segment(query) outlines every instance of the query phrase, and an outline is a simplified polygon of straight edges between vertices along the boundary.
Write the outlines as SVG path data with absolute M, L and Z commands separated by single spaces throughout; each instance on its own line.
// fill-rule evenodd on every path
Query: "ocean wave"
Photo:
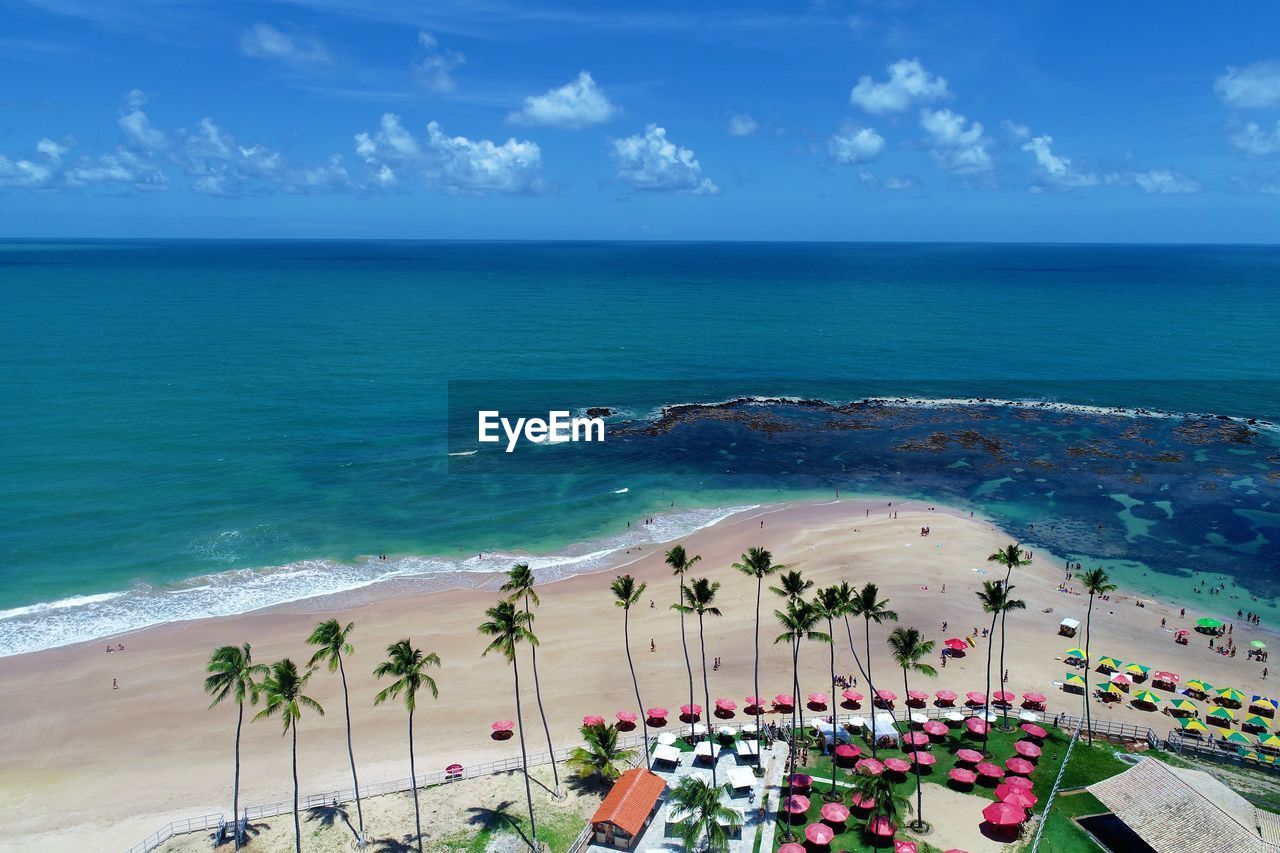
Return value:
M 137 589 L 81 596 L 0 611 L 0 658 L 111 637 L 162 624 L 239 614 L 326 596 L 346 594 L 391 581 L 429 582 L 421 585 L 422 590 L 475 586 L 474 578 L 506 571 L 516 562 L 528 563 L 541 583 L 601 570 L 625 561 L 631 549 L 674 541 L 757 505 L 686 510 L 655 516 L 649 524 L 634 525 L 619 535 L 580 544 L 552 554 L 526 554 L 498 551 L 455 559 L 414 555 L 385 560 L 371 558 L 355 563 L 311 559 L 274 567 L 232 570 L 194 578 L 161 589 L 143 585 Z

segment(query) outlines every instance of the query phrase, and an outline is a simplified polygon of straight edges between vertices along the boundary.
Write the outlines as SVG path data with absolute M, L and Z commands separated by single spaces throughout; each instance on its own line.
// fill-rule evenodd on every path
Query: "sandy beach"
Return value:
M 0 659 L 0 718 L 5 721 L 5 747 L 0 752 L 0 850 L 124 849 L 171 819 L 230 810 L 234 705 L 211 709 L 201 687 L 207 655 L 218 644 L 250 642 L 258 663 L 289 656 L 302 664 L 311 654 L 304 639 L 320 618 L 313 605 L 163 626 L 117 639 L 126 649 L 106 654 L 107 641 Z M 857 585 L 874 581 L 905 624 L 918 626 L 932 640 L 964 635 L 989 623 L 974 594 L 983 581 L 1004 575 L 986 556 L 1010 540 L 987 521 L 913 503 L 845 501 L 767 507 L 740 514 L 681 540 L 688 551 L 703 556 L 693 573 L 722 583 L 717 602 L 724 616 L 706 619 L 706 652 L 724 664 L 709 674 L 711 698 L 728 697 L 740 705 L 752 689 L 755 582 L 729 568 L 747 547 L 761 546 L 820 586 L 843 580 Z M 442 657 L 439 701 L 421 703 L 416 721 L 419 772 L 519 754 L 517 740 L 492 741 L 489 723 L 515 717 L 510 667 L 498 657 L 481 658 L 485 643 L 475 630 L 497 593 L 472 589 L 388 598 L 346 608 L 339 618 L 355 622 L 355 654 L 348 659 L 355 751 L 364 783 L 408 775 L 402 705 L 372 706 L 378 683 L 370 674 L 388 644 L 404 637 Z M 543 697 L 557 748 L 575 742 L 583 714 L 636 710 L 623 649 L 622 621 L 608 588 L 615 570 L 545 584 L 536 621 Z M 1174 644 L 1172 630 L 1193 626 L 1198 613 L 1148 599 L 1140 606 L 1123 591 L 1094 606 L 1093 654 L 1111 655 L 1254 693 L 1267 693 L 1261 665 L 1243 654 L 1253 638 L 1275 644 L 1273 632 L 1236 624 L 1232 635 L 1241 652 L 1233 660 L 1210 652 L 1207 638 L 1194 633 L 1188 647 Z M 1030 567 L 1015 572 L 1015 591 L 1028 608 L 1009 617 L 1009 690 L 1044 692 L 1053 711 L 1080 712 L 1080 698 L 1053 687 L 1063 677 L 1062 653 L 1084 640 L 1059 637 L 1058 622 L 1066 616 L 1084 620 L 1087 598 L 1060 591 L 1065 562 L 1055 555 L 1037 552 Z M 678 590 L 658 548 L 618 556 L 649 589 L 631 619 L 632 648 L 644 703 L 676 709 L 689 699 L 677 614 L 670 609 Z M 349 786 L 339 679 L 321 670 L 311 680 L 309 693 L 327 709 L 326 716 L 305 715 L 300 726 L 299 770 L 304 793 Z M 289 750 L 276 719 L 245 726 L 241 804 L 281 800 L 290 797 Z M 779 599 L 765 592 L 760 693 L 790 692 L 789 659 L 771 612 Z M 983 690 L 986 642 L 952 661 L 921 689 Z M 828 650 L 812 643 L 801 652 L 801 692 L 829 691 Z M 901 672 L 893 668 L 882 642 L 892 626 L 872 628 L 876 684 L 902 694 Z M 1124 705 L 1094 711 L 1100 717 L 1170 729 L 1170 718 Z M 524 708 L 529 750 L 546 749 L 530 689 Z M 857 673 L 841 628 L 835 654 L 838 673 Z M 690 650 L 697 654 L 696 620 L 690 620 Z

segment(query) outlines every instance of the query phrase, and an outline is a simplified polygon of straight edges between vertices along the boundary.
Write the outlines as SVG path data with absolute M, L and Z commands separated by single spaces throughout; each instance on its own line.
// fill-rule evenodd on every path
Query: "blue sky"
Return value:
M 1197 4 L 989 4 L 903 0 L 723 3 L 406 0 L 301 0 L 262 3 L 202 0 L 12 0 L 4 3 L 0 47 L 0 236 L 181 236 L 660 239 L 1275 242 L 1280 228 L 1280 11 L 1271 3 Z

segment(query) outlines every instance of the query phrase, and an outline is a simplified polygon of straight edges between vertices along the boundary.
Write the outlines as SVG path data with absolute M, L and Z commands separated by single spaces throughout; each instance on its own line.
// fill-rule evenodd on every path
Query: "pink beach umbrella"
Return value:
M 1006 704 L 1012 703 L 1015 697 L 1014 693 L 1007 691 L 996 691 L 991 694 L 994 702 Z
M 1021 756 L 1025 758 L 1034 760 L 1040 757 L 1042 753 L 1041 748 L 1030 741 L 1023 740 L 1015 743 L 1015 751 Z
M 1031 723 L 1027 723 L 1020 726 L 1023 731 L 1032 738 L 1042 740 L 1047 737 L 1047 733 L 1045 729 L 1038 725 Z
M 923 731 L 930 736 L 941 737 L 946 736 L 949 730 L 944 722 L 937 720 L 929 720 L 923 724 Z
M 935 755 L 929 752 L 913 751 L 907 755 L 914 763 L 922 767 L 929 767 L 935 765 L 937 760 Z
M 1005 766 L 1010 773 L 1026 776 L 1031 774 L 1035 769 L 1033 764 L 1025 758 L 1017 757 L 1011 757 L 1005 762 Z
M 837 825 L 846 823 L 849 819 L 851 815 L 850 809 L 840 803 L 833 803 L 824 804 L 821 810 L 821 814 L 823 819 L 828 822 Z
M 793 694 L 777 694 L 774 698 L 774 704 L 781 707 L 793 707 L 795 702 Z
M 755 696 L 754 695 L 745 697 L 746 708 L 762 708 L 767 704 L 767 700 L 763 697 Z
M 635 723 L 639 717 L 636 713 L 627 711 L 618 711 L 615 716 L 619 722 L 626 723 Z
M 805 838 L 811 843 L 820 846 L 824 846 L 829 845 L 836 835 L 832 828 L 823 823 L 814 823 L 805 828 Z
M 715 702 L 716 709 L 718 713 L 732 713 L 737 707 L 737 703 L 727 699 L 716 699 Z
M 862 753 L 858 746 L 851 744 L 840 744 L 835 747 L 834 754 L 838 760 L 847 762 L 855 759 Z
M 670 715 L 668 709 L 661 707 L 654 707 L 646 710 L 647 719 L 664 720 Z
M 702 714 L 703 708 L 697 704 L 686 704 L 681 706 L 680 710 L 682 715 L 688 717 L 696 717 Z
M 494 732 L 511 732 L 514 728 L 514 722 L 509 720 L 500 720 L 491 724 L 491 730 Z
M 987 730 L 988 726 L 985 721 L 978 717 L 969 717 L 965 723 L 966 728 L 971 734 L 978 735 L 984 734 Z
M 993 763 L 984 761 L 977 765 L 976 770 L 979 775 L 986 778 L 997 779 L 1002 778 L 1005 773 L 1004 769 Z
M 862 810 L 869 810 L 875 808 L 875 798 L 854 793 L 851 798 L 851 803 L 853 807 Z
M 902 774 L 909 772 L 911 768 L 911 764 L 907 761 L 903 759 L 895 757 L 885 759 L 883 763 L 886 769 L 895 773 Z
M 984 808 L 982 814 L 986 821 L 997 827 L 1011 827 L 1018 826 L 1026 820 L 1026 810 L 1020 807 L 1006 802 L 996 802 Z
M 810 807 L 810 799 L 806 796 L 797 794 L 793 794 L 785 798 L 783 802 L 783 808 L 788 814 L 797 815 L 806 813 Z
M 975 750 L 965 748 L 957 751 L 956 756 L 959 761 L 971 764 L 976 764 L 984 760 L 981 753 Z
M 1043 706 L 1047 700 L 1046 696 L 1037 692 L 1027 692 L 1022 694 L 1024 702 L 1025 703 L 1037 706 Z
M 1020 807 L 1028 809 L 1033 808 L 1039 800 L 1030 790 L 1017 786 L 1012 786 L 1006 783 L 1002 783 L 996 787 L 995 792 L 998 799 L 1003 802 L 1007 802 Z
M 922 747 L 927 746 L 930 742 L 930 737 L 926 732 L 921 731 L 905 733 L 902 737 L 903 742 L 913 747 Z
M 878 776 L 882 774 L 885 769 L 885 765 L 877 759 L 868 757 L 858 761 L 855 766 L 855 771 L 860 774 Z
M 878 817 L 867 823 L 867 831 L 874 836 L 886 838 L 891 838 L 896 832 L 897 827 L 885 817 Z
M 807 790 L 811 789 L 813 780 L 810 776 L 802 773 L 793 773 L 788 779 L 788 783 L 791 789 L 796 790 Z
M 600 715 L 585 715 L 582 720 L 584 726 L 591 726 L 604 725 L 605 721 L 604 717 Z
M 953 691 L 944 689 L 936 691 L 935 696 L 938 703 L 942 705 L 950 705 L 954 703 L 957 698 L 957 694 Z
M 918 853 L 918 845 L 914 842 L 896 839 L 894 840 L 894 853 Z
M 862 702 L 864 698 L 863 694 L 853 689 L 845 689 L 842 693 L 843 699 L 856 706 Z
M 792 843 L 783 844 L 778 849 L 777 853 L 807 853 L 804 846 L 799 843 L 792 842 Z
M 951 770 L 948 775 L 950 780 L 958 784 L 967 785 L 971 785 L 976 782 L 977 776 L 973 771 L 964 768 L 956 767 Z
M 910 702 L 922 703 L 927 702 L 929 697 L 927 692 L 916 690 L 910 690 L 906 693 Z
M 877 690 L 875 694 L 878 701 L 887 703 L 891 703 L 895 701 L 897 697 L 893 691 L 882 689 L 881 690 Z
M 1011 776 L 1006 778 L 1002 784 L 1012 787 L 1022 788 L 1026 790 L 1030 790 L 1034 787 L 1031 780 L 1025 777 L 1019 776 Z
M 975 691 L 968 691 L 966 695 L 967 704 L 978 706 L 982 706 L 986 704 L 986 697 L 983 693 Z
M 828 694 L 819 692 L 808 694 L 808 703 L 813 706 L 820 706 L 824 708 L 827 706 L 830 698 Z

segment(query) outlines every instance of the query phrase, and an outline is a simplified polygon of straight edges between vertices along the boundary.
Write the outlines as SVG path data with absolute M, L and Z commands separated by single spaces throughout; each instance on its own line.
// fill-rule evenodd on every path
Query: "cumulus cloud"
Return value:
M 758 129 L 758 123 L 750 114 L 742 113 L 733 115 L 729 119 L 727 128 L 729 135 L 737 137 L 743 137 L 753 135 Z
M 665 129 L 650 123 L 642 133 L 614 141 L 612 154 L 617 165 L 619 179 L 636 190 L 704 195 L 719 194 L 719 187 L 702 173 L 702 168 L 691 149 L 679 147 L 667 139 Z
M 39 159 L 12 159 L 0 154 L 0 187 L 35 189 L 50 187 L 56 174 L 57 162 L 49 159 L 46 155 Z
M 117 121 L 129 144 L 144 151 L 156 151 L 164 148 L 167 143 L 165 134 L 152 126 L 148 117 L 141 107 L 147 102 L 147 96 L 136 88 L 127 95 L 125 107 Z
M 860 182 L 865 186 L 873 190 L 901 191 L 913 189 L 919 186 L 919 180 L 912 175 L 894 176 L 882 178 L 864 168 L 860 168 L 858 176 Z
M 355 136 L 355 150 L 368 166 L 372 181 L 382 188 L 397 186 L 405 173 L 419 174 L 429 184 L 447 192 L 462 193 L 537 193 L 545 189 L 541 168 L 541 151 L 537 143 L 511 138 L 501 144 L 488 140 L 472 140 L 462 136 L 447 136 L 437 122 L 428 123 L 426 137 L 420 141 L 404 128 L 398 115 L 389 113 L 382 116 L 379 130 L 375 133 L 362 132 Z
M 1072 161 L 1067 157 L 1055 154 L 1052 149 L 1053 139 L 1048 135 L 1039 135 L 1022 145 L 1022 150 L 1033 154 L 1042 175 L 1049 184 L 1066 189 L 1081 187 L 1096 186 L 1101 180 L 1093 173 L 1082 171 L 1072 166 Z
M 286 33 L 266 23 L 256 23 L 241 35 L 240 46 L 242 53 L 254 58 L 296 65 L 328 64 L 332 59 L 323 42 L 312 36 Z
M 853 104 L 872 114 L 903 112 L 917 102 L 932 102 L 949 95 L 947 80 L 926 70 L 919 59 L 903 59 L 887 66 L 888 81 L 877 82 L 867 75 L 862 76 L 851 92 L 851 100 Z
M 1201 192 L 1202 188 L 1199 182 L 1178 172 L 1171 170 L 1152 170 L 1141 172 L 1109 173 L 1105 178 L 1105 182 L 1110 185 L 1133 186 L 1148 194 L 1191 194 Z
M 1016 141 L 1023 141 L 1030 138 L 1031 132 L 1029 127 L 1007 119 L 1002 121 L 1001 125 L 1010 138 Z
M 263 145 L 241 145 L 229 134 L 225 132 L 209 117 L 201 119 L 194 131 L 180 133 L 181 144 L 174 157 L 185 172 L 195 178 L 190 188 L 201 194 L 226 197 L 233 197 L 249 193 L 262 193 L 274 188 L 287 189 L 294 183 L 294 178 L 288 173 L 283 155 Z
M 1260 108 L 1280 106 L 1280 61 L 1271 60 L 1258 62 L 1242 68 L 1228 67 L 1227 72 L 1215 80 L 1214 91 L 1223 102 L 1235 108 Z
M 1265 156 L 1280 152 L 1280 121 L 1277 122 L 1273 130 L 1267 130 L 1255 122 L 1249 122 L 1240 130 L 1231 136 L 1231 142 L 1238 149 L 1248 155 L 1258 157 Z
M 885 139 L 872 128 L 848 128 L 844 132 L 831 136 L 828 142 L 829 154 L 834 161 L 841 164 L 853 164 L 869 162 L 877 158 L 885 144 Z
M 465 55 L 455 50 L 441 48 L 436 38 L 430 32 L 420 31 L 418 35 L 419 54 L 414 63 L 414 76 L 418 83 L 430 92 L 438 94 L 444 94 L 454 91 L 457 83 L 452 73 L 466 61 Z
M 618 110 L 610 101 L 588 71 L 581 71 L 577 78 L 564 85 L 539 95 L 526 97 L 520 110 L 510 113 L 505 120 L 514 124 L 548 126 L 569 129 L 575 129 L 607 122 L 617 114 Z
M 984 136 L 982 124 L 976 121 L 966 124 L 967 118 L 948 109 L 932 110 L 924 107 L 920 114 L 921 126 L 927 133 L 932 156 L 944 169 L 959 175 L 976 175 L 988 172 L 993 168 L 993 161 L 989 151 L 990 140 Z
M 141 190 L 158 190 L 166 188 L 169 182 L 161 168 L 152 160 L 120 147 L 113 153 L 103 154 L 96 158 L 84 158 L 74 167 L 66 169 L 61 177 L 67 187 L 83 187 L 116 185 Z

